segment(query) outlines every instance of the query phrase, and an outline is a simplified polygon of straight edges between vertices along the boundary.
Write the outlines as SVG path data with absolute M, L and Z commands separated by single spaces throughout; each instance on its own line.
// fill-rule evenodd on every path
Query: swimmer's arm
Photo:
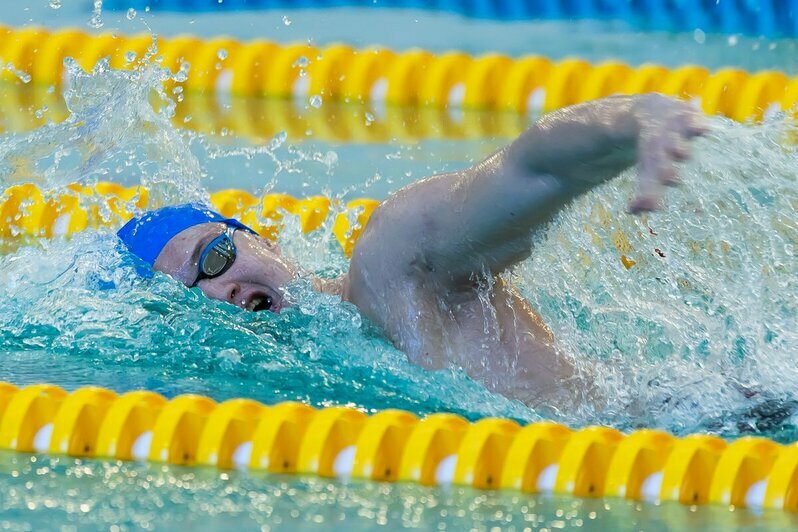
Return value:
M 650 95 L 612 97 L 566 108 L 544 116 L 509 146 L 476 165 L 461 172 L 439 175 L 414 183 L 393 195 L 377 209 L 355 250 L 352 266 L 378 252 L 386 262 L 384 268 L 406 267 L 449 285 L 472 282 L 482 272 L 500 272 L 531 253 L 530 232 L 551 220 L 552 216 L 573 199 L 637 163 L 640 175 L 637 195 L 630 205 L 632 211 L 656 209 L 661 186 L 675 182 L 674 162 L 688 157 L 688 139 L 700 133 L 700 126 L 695 125 L 692 109 L 682 102 L 654 94 Z

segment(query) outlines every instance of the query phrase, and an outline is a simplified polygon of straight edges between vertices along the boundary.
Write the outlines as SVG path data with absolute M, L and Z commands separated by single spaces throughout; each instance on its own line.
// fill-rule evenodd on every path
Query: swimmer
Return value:
M 388 338 L 415 363 L 431 369 L 456 364 L 489 389 L 538 407 L 568 408 L 590 398 L 591 376 L 577 368 L 572 359 L 557 351 L 547 325 L 513 287 L 498 275 L 532 254 L 531 235 L 571 201 L 636 164 L 637 186 L 628 211 L 638 213 L 660 209 L 664 188 L 679 185 L 676 164 L 689 158 L 691 139 L 704 134 L 700 113 L 684 102 L 656 94 L 616 96 L 569 107 L 545 115 L 508 146 L 466 170 L 433 176 L 411 184 L 388 197 L 375 211 L 354 248 L 348 273 L 335 280 L 312 279 L 315 287 L 356 305 L 360 312 L 383 329 Z M 128 222 L 117 234 L 130 250 L 154 270 L 166 273 L 187 286 L 197 287 L 207 296 L 250 310 L 280 312 L 287 304 L 281 289 L 301 274 L 299 268 L 284 257 L 276 245 L 238 222 L 194 204 L 151 211 Z

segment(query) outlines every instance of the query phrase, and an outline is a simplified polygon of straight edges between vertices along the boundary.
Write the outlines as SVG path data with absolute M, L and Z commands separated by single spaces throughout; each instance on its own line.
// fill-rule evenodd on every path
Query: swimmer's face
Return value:
M 231 303 L 248 310 L 269 310 L 278 312 L 286 306 L 281 289 L 296 277 L 297 269 L 282 257 L 276 245 L 268 240 L 243 230 L 236 230 L 233 239 L 236 249 L 236 258 L 231 267 L 218 276 L 210 279 L 202 279 L 196 284 L 207 297 Z M 166 273 L 188 286 L 194 284 L 199 274 L 199 256 L 211 241 L 225 232 L 227 225 L 220 223 L 205 223 L 184 230 L 171 239 L 159 254 L 154 264 L 154 269 Z

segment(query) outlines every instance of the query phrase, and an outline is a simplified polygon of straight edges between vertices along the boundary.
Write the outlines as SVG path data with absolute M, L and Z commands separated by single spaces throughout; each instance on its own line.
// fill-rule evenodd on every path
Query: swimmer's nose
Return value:
M 226 300 L 230 303 L 242 307 L 245 305 L 245 301 L 242 301 L 240 296 L 241 292 L 241 288 L 239 284 L 235 283 L 229 283 L 226 288 Z

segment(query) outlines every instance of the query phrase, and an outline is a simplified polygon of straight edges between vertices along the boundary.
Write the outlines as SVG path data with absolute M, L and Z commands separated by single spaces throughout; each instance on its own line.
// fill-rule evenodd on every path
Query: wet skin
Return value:
M 225 301 L 248 310 L 267 310 L 278 312 L 286 305 L 281 289 L 297 277 L 298 268 L 282 257 L 278 248 L 273 242 L 243 230 L 236 230 L 233 239 L 237 252 L 237 256 L 231 267 L 220 276 L 199 281 L 197 285 L 205 295 L 211 298 Z M 199 275 L 199 255 L 214 238 L 224 233 L 226 225 L 219 223 L 207 223 L 188 228 L 172 238 L 157 257 L 154 268 L 170 275 L 187 286 L 192 286 Z
M 313 279 L 316 289 L 337 294 L 356 305 L 364 315 L 383 328 L 388 337 L 415 363 L 433 369 L 456 363 L 488 388 L 540 408 L 563 409 L 588 401 L 597 403 L 590 368 L 555 349 L 551 332 L 530 306 L 498 275 L 532 254 L 530 233 L 546 224 L 570 201 L 636 164 L 639 184 L 628 211 L 636 213 L 660 209 L 664 187 L 679 185 L 675 164 L 689 157 L 689 140 L 704 133 L 698 113 L 687 104 L 655 94 L 632 97 L 612 97 L 566 108 L 542 117 L 513 143 L 470 168 L 421 180 L 393 193 L 375 211 L 355 247 L 348 273 L 331 283 Z M 299 268 L 287 261 L 273 243 L 239 229 L 233 238 L 239 252 L 233 267 L 217 278 L 201 280 L 197 285 L 207 296 L 250 309 L 279 311 L 286 306 L 280 289 L 300 274 Z M 158 257 L 154 267 L 190 286 L 197 277 L 199 252 L 225 229 L 222 224 L 210 223 L 186 229 L 171 240 Z

